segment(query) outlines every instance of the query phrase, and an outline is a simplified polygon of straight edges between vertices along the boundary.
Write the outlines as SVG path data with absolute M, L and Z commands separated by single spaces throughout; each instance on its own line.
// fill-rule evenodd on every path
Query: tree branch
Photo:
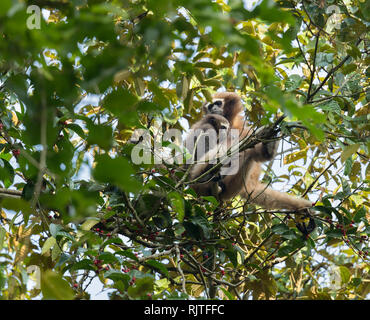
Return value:
M 342 67 L 347 60 L 352 56 L 348 55 L 338 64 L 338 65 L 334 67 L 329 71 L 324 79 L 314 91 L 313 93 L 307 96 L 307 101 L 311 100 L 311 98 L 315 96 L 320 89 L 324 86 L 327 81 L 338 69 Z M 358 46 L 362 40 L 363 39 L 359 39 L 356 43 L 356 46 Z
M 318 43 L 320 34 L 320 31 L 319 31 L 316 36 L 315 48 L 314 52 L 313 61 L 312 67 L 310 80 L 309 87 L 306 99 L 306 104 L 309 100 L 309 98 L 311 95 L 312 86 L 315 74 L 316 68 L 316 59 L 318 47 Z
M 22 191 L 16 190 L 6 189 L 4 188 L 0 188 L 0 197 L 14 197 L 18 198 L 21 197 L 22 193 Z

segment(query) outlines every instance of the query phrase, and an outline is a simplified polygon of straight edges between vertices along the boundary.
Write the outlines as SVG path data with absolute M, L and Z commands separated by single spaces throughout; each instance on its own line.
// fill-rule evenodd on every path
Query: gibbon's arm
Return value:
M 266 185 L 258 182 L 254 185 L 249 182 L 245 191 L 241 193 L 242 197 L 248 200 L 252 203 L 259 205 L 264 208 L 269 209 L 278 209 L 299 210 L 313 207 L 311 202 L 305 199 L 289 195 L 290 194 L 280 192 L 272 189 Z
M 220 195 L 220 199 L 225 201 L 239 194 L 250 202 L 259 205 L 264 208 L 269 209 L 279 209 L 298 210 L 312 207 L 312 203 L 305 199 L 289 195 L 272 189 L 259 181 L 259 177 L 261 170 L 261 163 L 255 161 L 251 159 L 251 155 L 247 152 L 240 156 L 241 165 L 237 174 L 223 177 L 222 182 L 224 185 L 223 191 Z

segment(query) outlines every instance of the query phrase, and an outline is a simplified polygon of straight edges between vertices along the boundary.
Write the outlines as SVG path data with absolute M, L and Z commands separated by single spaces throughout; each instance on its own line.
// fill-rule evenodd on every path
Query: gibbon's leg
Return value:
M 256 164 L 251 157 L 251 150 L 246 150 L 239 155 L 239 163 L 237 164 L 239 167 L 236 173 L 228 175 L 226 171 L 222 178 L 220 185 L 222 186 L 222 190 L 219 196 L 222 201 L 230 199 L 239 194 L 241 191 L 246 189 L 246 182 L 249 181 L 249 177 L 254 164 Z M 230 166 L 229 171 L 234 171 L 232 166 L 231 168 Z
M 308 200 L 283 193 L 272 189 L 259 181 L 259 177 L 262 170 L 260 162 L 254 162 L 248 177 L 246 177 L 246 188 L 242 190 L 241 196 L 247 199 L 253 203 L 261 206 L 267 209 L 280 209 L 297 210 L 312 207 L 312 203 Z
M 270 141 L 266 144 L 261 143 L 257 144 L 254 148 L 248 149 L 240 153 L 237 174 L 228 175 L 227 171 L 236 171 L 235 168 L 231 168 L 224 173 L 221 183 L 222 189 L 220 196 L 221 200 L 227 200 L 247 190 L 249 184 L 256 185 L 258 182 L 261 171 L 261 162 L 274 158 L 279 141 L 273 141 L 273 147 L 267 151 L 267 146 L 271 146 Z
M 222 180 L 223 187 L 220 196 L 220 200 L 227 200 L 239 194 L 244 198 L 267 209 L 285 209 L 296 210 L 313 207 L 311 201 L 296 197 L 274 190 L 259 182 L 259 177 L 261 170 L 261 163 L 254 161 L 251 157 L 255 156 L 252 150 L 247 150 L 240 155 L 240 167 L 237 174 L 224 176 Z
M 247 186 L 247 190 L 242 193 L 241 196 L 248 199 L 252 203 L 259 205 L 264 208 L 269 209 L 278 209 L 299 210 L 313 207 L 312 206 L 312 203 L 305 199 L 292 196 L 272 189 L 266 185 L 259 182 L 252 186 L 250 183 Z

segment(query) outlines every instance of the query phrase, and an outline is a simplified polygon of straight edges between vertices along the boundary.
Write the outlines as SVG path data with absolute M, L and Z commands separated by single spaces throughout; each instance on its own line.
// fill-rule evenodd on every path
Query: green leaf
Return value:
M 153 267 L 159 271 L 164 275 L 167 277 L 169 276 L 168 273 L 168 271 L 165 265 L 155 260 L 151 259 L 149 261 L 148 259 L 145 263 L 150 266 Z
M 106 96 L 103 101 L 103 107 L 111 112 L 120 119 L 121 122 L 127 125 L 139 125 L 139 119 L 137 111 L 137 104 L 139 100 L 137 96 L 133 94 L 125 88 L 118 88 Z
M 73 131 L 83 139 L 86 139 L 86 134 L 80 126 L 76 124 L 67 124 L 67 128 Z
M 354 143 L 356 144 L 349 145 L 344 148 L 341 155 L 341 162 L 343 163 L 353 154 L 357 151 L 360 146 L 360 144 L 358 143 Z
M 93 265 L 93 262 L 89 259 L 84 259 L 78 262 L 73 264 L 69 269 L 71 271 L 84 270 L 88 270 L 95 271 L 95 269 Z
M 236 297 L 234 296 L 228 291 L 224 288 L 222 287 L 220 287 L 220 288 L 229 300 L 236 300 Z
M 213 196 L 202 196 L 202 198 L 211 203 L 216 207 L 220 204 L 219 203 L 215 197 Z
M 341 109 L 339 105 L 336 101 L 332 100 L 331 101 L 321 104 L 318 107 L 322 109 L 323 111 L 327 111 L 335 113 L 340 115 L 341 113 Z
M 151 81 L 148 84 L 148 88 L 154 95 L 154 102 L 162 106 L 162 108 L 168 108 L 170 107 L 170 103 L 166 96 L 164 94 L 161 87 L 158 86 L 155 82 Z
M 106 154 L 96 157 L 97 164 L 93 172 L 94 178 L 99 181 L 119 186 L 126 191 L 135 191 L 139 190 L 140 186 L 139 182 L 132 177 L 132 175 L 134 172 L 132 168 L 127 159 L 121 157 L 112 159 Z
M 297 238 L 297 234 L 292 230 L 288 230 L 290 231 L 284 232 L 281 234 L 282 238 L 289 240 L 295 239 Z
M 365 206 L 361 206 L 358 210 L 357 209 L 353 218 L 353 220 L 357 223 L 361 221 L 361 219 L 365 217 L 366 215 L 366 210 Z
M 154 288 L 154 279 L 150 277 L 144 277 L 146 278 L 141 278 L 136 280 L 135 286 L 130 286 L 127 291 L 130 297 L 134 298 L 138 298 L 143 297 L 149 292 L 152 292 Z
M 114 270 L 109 270 L 104 273 L 104 277 L 112 280 L 115 282 L 119 281 L 123 281 L 123 283 L 127 283 L 128 284 L 130 280 L 130 276 L 121 272 Z
M 5 188 L 6 188 L 10 187 L 13 183 L 15 174 L 14 170 L 10 163 L 6 160 L 4 159 L 0 159 L 0 182 L 1 180 L 4 184 Z
M 273 232 L 277 234 L 281 234 L 288 233 L 290 230 L 288 226 L 284 223 L 279 223 L 281 224 L 275 225 L 271 228 Z
M 11 7 L 12 5 L 12 1 L 10 0 L 3 0 L 1 1 L 0 2 L 0 16 L 5 16 L 8 11 Z
M 70 240 L 75 241 L 75 239 L 72 234 L 69 233 L 63 230 L 61 230 L 57 232 L 56 237 L 56 238 L 58 241 L 62 238 L 66 238 Z
M 352 281 L 352 285 L 356 286 L 355 287 L 359 286 L 362 282 L 362 279 L 360 278 L 353 278 Z
M 0 251 L 1 251 L 3 247 L 4 241 L 6 235 L 6 231 L 1 225 L 0 227 Z
M 333 230 L 329 230 L 326 232 L 326 236 L 329 238 L 326 240 L 330 240 L 330 238 L 341 238 L 342 236 L 342 232 L 340 230 L 334 229 Z
M 184 204 L 184 200 L 182 196 L 179 193 L 175 192 L 170 192 L 167 197 L 173 208 L 176 213 L 177 211 L 177 217 L 181 223 L 183 221 L 185 213 Z
M 118 251 L 114 253 L 120 255 L 125 256 L 136 261 L 139 261 L 136 255 L 129 249 L 128 249 L 124 251 Z
M 92 123 L 88 122 L 87 127 L 89 131 L 87 141 L 89 145 L 93 145 L 95 144 L 99 146 L 105 150 L 109 150 L 112 147 L 113 143 L 113 132 L 111 127 L 106 125 L 96 125 Z
M 58 224 L 51 223 L 49 226 L 49 229 L 51 234 L 55 239 L 57 236 L 59 231 L 62 231 L 63 229 L 62 225 Z
M 278 257 L 284 257 L 288 255 L 296 249 L 294 247 L 289 245 L 285 245 L 285 246 L 280 247 L 278 251 Z
M 285 88 L 287 92 L 291 92 L 300 87 L 300 86 L 303 81 L 303 80 L 302 76 L 296 74 L 292 74 L 294 75 L 289 76 L 288 80 L 285 83 Z
M 26 201 L 30 201 L 32 198 L 34 194 L 34 186 L 35 188 L 33 181 L 29 181 L 23 188 L 22 193 L 22 198 L 26 200 Z
M 161 278 L 163 279 L 156 280 L 154 284 L 155 290 L 160 292 L 167 289 L 170 285 L 171 284 L 170 281 L 166 278 Z
M 342 173 L 346 176 L 347 176 L 351 173 L 353 162 L 352 157 L 348 157 L 348 158 L 345 162 L 345 166 L 344 173 Z
M 99 255 L 99 259 L 103 261 L 104 263 L 109 264 L 115 263 L 119 262 L 118 258 L 114 256 L 115 255 L 109 252 L 103 252 Z
M 56 243 L 56 239 L 53 237 L 51 237 L 47 239 L 44 244 L 41 251 L 41 255 L 42 255 L 49 251 Z
M 41 289 L 44 300 L 72 300 L 74 297 L 74 293 L 67 281 L 62 278 L 59 274 L 55 272 L 50 270 L 46 270 L 45 272 L 42 272 L 41 281 Z
M 334 53 L 330 53 L 318 52 L 316 56 L 316 66 L 321 67 L 325 67 L 332 63 L 334 60 Z
M 236 250 L 226 249 L 228 250 L 224 250 L 225 255 L 227 256 L 235 268 L 239 267 L 238 266 L 238 252 Z

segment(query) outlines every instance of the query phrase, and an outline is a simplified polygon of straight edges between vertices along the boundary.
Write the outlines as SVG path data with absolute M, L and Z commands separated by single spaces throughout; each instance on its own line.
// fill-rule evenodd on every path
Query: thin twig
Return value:
M 316 59 L 318 47 L 319 38 L 320 34 L 320 31 L 319 31 L 316 36 L 315 48 L 314 53 L 312 67 L 311 71 L 311 75 L 310 80 L 309 87 L 306 99 L 306 103 L 307 103 L 311 95 L 311 92 L 314 78 L 316 69 Z
M 40 195 L 43 182 L 43 178 L 45 171 L 46 166 L 47 146 L 47 103 L 45 93 L 46 92 L 42 91 L 41 96 L 41 113 L 40 136 L 40 141 L 42 146 L 42 150 L 40 154 L 39 171 L 38 173 L 33 196 L 31 200 L 31 208 L 35 208 L 38 201 Z
M 307 101 L 311 100 L 311 98 L 315 96 L 320 89 L 324 86 L 327 81 L 338 69 L 342 67 L 347 60 L 352 56 L 348 55 L 338 64 L 338 65 L 334 67 L 329 71 L 324 79 L 314 91 L 313 93 L 308 96 L 307 97 Z M 358 46 L 362 40 L 361 37 L 356 43 L 355 47 L 356 46 Z
M 22 191 L 16 190 L 6 189 L 4 188 L 0 188 L 0 197 L 21 197 L 22 193 Z
M 340 159 L 341 155 L 334 160 L 325 168 L 321 171 L 321 172 L 315 179 L 307 188 L 303 193 L 302 196 L 303 197 L 310 191 L 322 175 L 332 166 Z
M 180 250 L 178 245 L 175 245 L 176 255 L 176 263 L 177 269 L 180 274 L 182 281 L 182 289 L 183 293 L 187 294 L 186 289 L 186 280 L 183 272 L 181 268 L 180 261 L 181 261 L 180 254 Z
M 126 204 L 134 216 L 138 223 L 142 226 L 144 226 L 144 224 L 142 220 L 139 217 L 135 209 L 132 205 L 130 200 L 125 192 L 122 192 L 122 194 L 126 203 Z

